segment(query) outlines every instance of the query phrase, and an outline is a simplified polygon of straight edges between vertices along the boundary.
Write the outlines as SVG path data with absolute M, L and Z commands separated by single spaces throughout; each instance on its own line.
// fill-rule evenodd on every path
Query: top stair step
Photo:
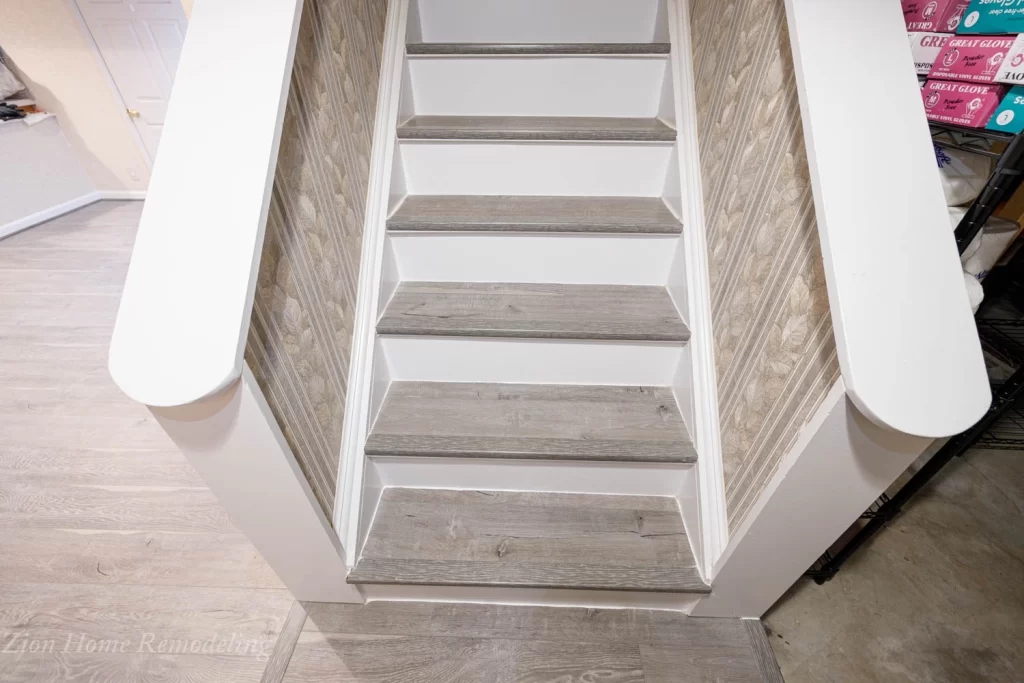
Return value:
M 462 116 L 416 115 L 398 126 L 397 134 L 400 139 L 546 141 L 629 141 L 670 142 L 676 140 L 676 131 L 658 119 L 650 118 L 515 116 Z
M 661 55 L 670 53 L 670 43 L 438 43 L 423 42 L 407 44 L 407 55 L 636 55 Z

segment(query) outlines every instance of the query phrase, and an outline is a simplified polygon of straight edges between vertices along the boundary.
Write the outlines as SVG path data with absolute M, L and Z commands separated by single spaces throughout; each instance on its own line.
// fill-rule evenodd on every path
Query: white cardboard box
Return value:
M 999 67 L 996 82 L 1005 83 L 1016 85 L 1024 85 L 1024 34 L 1019 34 Z
M 921 75 L 928 75 L 934 62 L 937 58 L 946 42 L 954 34 L 925 32 L 909 32 L 908 36 L 916 72 Z

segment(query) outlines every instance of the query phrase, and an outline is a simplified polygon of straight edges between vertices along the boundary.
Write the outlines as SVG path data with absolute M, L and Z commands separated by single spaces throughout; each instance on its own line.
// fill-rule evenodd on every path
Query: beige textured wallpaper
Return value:
M 364 214 L 387 0 L 306 0 L 303 12 L 246 352 L 247 360 L 312 488 L 329 519 L 334 508 L 351 341 L 359 271 Z
M 805 424 L 839 376 L 839 371 L 825 284 L 783 0 L 690 0 L 699 139 L 712 294 L 712 309 L 729 526 L 735 532 Z

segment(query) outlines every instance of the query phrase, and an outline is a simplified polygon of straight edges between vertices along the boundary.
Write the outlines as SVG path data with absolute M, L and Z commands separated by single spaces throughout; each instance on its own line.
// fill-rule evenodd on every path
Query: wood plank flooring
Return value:
M 417 115 L 398 125 L 397 136 L 401 139 L 555 141 L 619 141 L 670 142 L 676 140 L 676 131 L 658 119 L 597 117 L 537 117 Z
M 273 654 L 290 662 L 283 678 L 265 678 L 264 683 L 516 683 L 585 683 L 603 681 L 610 683 L 682 683 L 714 681 L 725 683 L 765 682 L 747 629 L 741 620 L 692 619 L 675 612 L 475 605 L 467 604 L 375 602 L 362 607 L 305 603 L 308 614 L 293 652 Z
M 511 458 L 634 462 L 696 463 L 696 455 L 670 387 L 529 385 L 422 382 L 395 382 L 391 386 L 364 449 L 370 455 Z
M 528 284 L 508 283 L 449 283 L 403 282 L 398 287 L 377 324 L 378 334 L 459 336 L 685 342 L 690 333 L 679 316 L 665 288 L 649 286 Z
M 671 43 L 572 43 L 568 44 L 528 43 L 408 43 L 407 54 L 412 55 L 608 55 L 669 54 L 671 50 Z
M 553 197 L 527 196 L 446 196 L 412 195 L 407 197 L 387 221 L 387 229 L 394 232 L 407 231 L 539 232 L 640 234 L 680 234 L 683 227 L 661 198 L 637 197 Z
M 247 538 L 234 527 L 219 504 L 148 413 L 117 390 L 106 370 L 108 343 L 142 206 L 140 202 L 101 202 L 0 241 L 0 679 L 6 683 L 33 681 L 247 683 L 259 680 L 293 600 Z
M 643 591 L 710 592 L 698 574 L 677 504 L 673 498 L 512 492 L 389 488 L 384 491 L 359 562 L 349 575 L 350 583 L 497 586 Z

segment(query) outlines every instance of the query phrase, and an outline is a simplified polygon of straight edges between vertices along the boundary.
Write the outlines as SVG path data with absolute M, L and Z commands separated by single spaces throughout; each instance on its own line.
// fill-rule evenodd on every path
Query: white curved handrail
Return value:
M 145 404 L 162 407 L 184 405 L 209 396 L 234 382 L 240 376 L 300 19 L 303 0 L 218 0 L 197 3 L 191 16 L 164 125 L 158 158 L 154 167 L 110 347 L 109 370 L 116 383 L 130 397 Z
M 917 436 L 940 437 L 956 434 L 977 422 L 989 406 L 991 398 L 979 342 L 946 209 L 899 4 L 891 0 L 786 0 L 821 246 L 841 371 L 851 400 L 873 423 Z

